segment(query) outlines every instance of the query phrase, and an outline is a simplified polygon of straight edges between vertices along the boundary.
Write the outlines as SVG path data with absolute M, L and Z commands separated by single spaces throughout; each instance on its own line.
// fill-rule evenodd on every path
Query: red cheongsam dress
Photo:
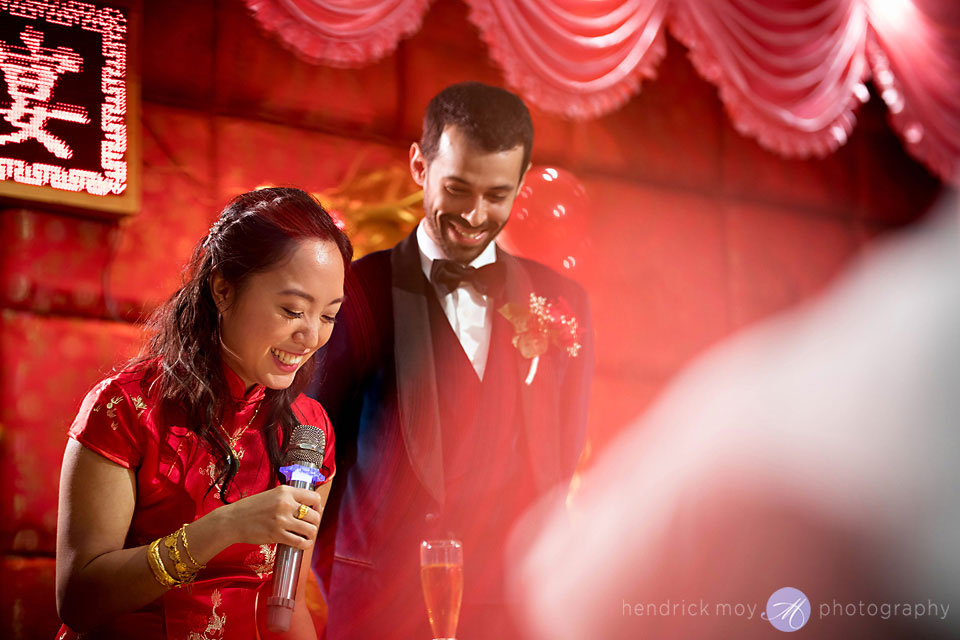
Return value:
M 68 435 L 86 447 L 135 473 L 137 498 L 124 548 L 139 547 L 168 534 L 223 505 L 219 486 L 211 486 L 225 460 L 213 456 L 199 438 L 178 420 L 160 416 L 150 390 L 154 367 L 133 367 L 101 382 L 86 397 Z M 79 638 L 134 638 L 138 640 L 254 640 L 258 637 L 255 618 L 258 590 L 271 579 L 276 545 L 233 544 L 209 561 L 190 587 L 172 589 L 142 609 L 119 616 L 94 632 L 79 634 Z M 225 367 L 231 395 L 224 412 L 223 429 L 232 436 L 249 424 L 235 446 L 241 463 L 228 495 L 231 502 L 277 486 L 266 451 L 264 416 L 257 411 L 267 391 L 262 385 L 246 391 L 240 377 Z M 330 479 L 335 473 L 332 427 L 321 405 L 302 394 L 291 405 L 300 423 L 321 427 L 327 440 L 324 461 Z M 64 626 L 56 638 L 78 637 Z

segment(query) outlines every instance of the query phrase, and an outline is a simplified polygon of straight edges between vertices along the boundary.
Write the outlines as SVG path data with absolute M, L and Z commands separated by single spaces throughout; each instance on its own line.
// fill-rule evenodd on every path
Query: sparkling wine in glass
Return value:
M 428 615 L 434 640 L 455 640 L 461 604 L 463 587 L 463 559 L 462 542 L 455 540 L 426 540 L 421 543 L 420 555 L 421 563 L 421 581 Z

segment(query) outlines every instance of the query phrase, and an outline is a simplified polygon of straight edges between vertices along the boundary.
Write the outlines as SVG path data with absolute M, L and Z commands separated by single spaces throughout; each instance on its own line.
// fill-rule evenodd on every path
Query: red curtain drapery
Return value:
M 718 86 L 720 96 L 738 131 L 755 138 L 765 147 L 789 157 L 824 156 L 845 142 L 855 123 L 853 112 L 860 99 L 866 100 L 869 94 L 863 83 L 867 76 L 865 10 L 861 3 L 844 0 L 824 0 L 804 3 L 788 0 L 761 3 L 753 0 L 710 2 L 686 0 L 673 3 L 671 32 L 689 48 L 692 62 L 703 76 Z
M 888 106 L 891 121 L 910 153 L 929 167 L 944 180 L 960 183 L 960 4 L 954 0 L 872 0 L 867 3 L 871 34 L 868 45 L 874 80 Z
M 365 65 L 390 55 L 395 49 L 399 40 L 414 33 L 419 29 L 430 0 L 244 0 L 262 27 L 275 34 L 299 55 L 310 62 L 337 67 L 355 67 Z
M 687 46 L 696 69 L 714 84 L 737 130 L 758 140 L 764 147 L 788 157 L 822 157 L 845 143 L 855 124 L 855 107 L 870 96 L 864 83 L 872 77 L 889 108 L 891 121 L 910 152 L 945 180 L 956 181 L 960 172 L 960 11 L 955 0 L 467 0 L 471 17 L 511 86 L 537 107 L 576 120 L 592 119 L 614 111 L 639 92 L 643 78 L 652 78 L 665 51 L 664 28 Z M 245 0 L 260 23 L 308 61 L 340 67 L 357 67 L 392 54 L 399 40 L 418 30 L 430 0 Z
M 479 29 L 490 50 L 492 57 L 504 71 L 508 83 L 539 108 L 575 119 L 588 119 L 616 110 L 639 91 L 642 78 L 654 78 L 656 66 L 665 54 L 663 27 L 667 0 L 601 0 L 590 2 L 560 2 L 556 0 L 485 0 L 470 2 L 470 19 Z

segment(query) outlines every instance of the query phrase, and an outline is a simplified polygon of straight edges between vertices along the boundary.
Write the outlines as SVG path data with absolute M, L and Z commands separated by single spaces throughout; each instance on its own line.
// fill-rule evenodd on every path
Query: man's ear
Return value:
M 234 288 L 230 283 L 228 283 L 219 271 L 215 271 L 210 278 L 210 287 L 214 302 L 220 314 L 224 311 L 231 305 L 233 296 Z
M 528 162 L 527 166 L 524 169 L 521 174 L 517 189 L 518 194 L 523 185 L 525 178 L 532 166 L 532 162 Z
M 424 185 L 427 169 L 427 161 L 418 143 L 414 141 L 411 145 L 409 152 L 410 171 L 413 178 L 417 185 L 423 187 Z

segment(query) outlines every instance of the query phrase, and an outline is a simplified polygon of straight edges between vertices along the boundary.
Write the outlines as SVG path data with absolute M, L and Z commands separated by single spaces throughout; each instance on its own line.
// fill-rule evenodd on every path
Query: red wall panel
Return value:
M 701 190 L 717 190 L 720 183 L 720 129 L 724 116 L 714 87 L 699 77 L 686 59 L 684 48 L 668 37 L 668 55 L 659 66 L 657 79 L 645 82 L 639 96 L 614 113 L 602 118 L 576 125 L 570 140 L 572 168 L 609 174 L 632 179 Z
M 882 107 L 882 100 L 874 98 L 863 107 L 862 119 L 856 130 L 856 161 L 859 167 L 858 202 L 857 214 L 869 224 L 899 227 L 914 221 L 928 209 L 935 199 L 939 188 L 939 182 L 921 165 L 913 161 L 906 153 L 899 138 L 888 125 L 886 112 Z
M 593 253 L 584 270 L 590 294 L 597 333 L 598 366 L 625 376 L 638 375 L 664 377 L 676 371 L 689 358 L 728 332 L 726 250 L 725 229 L 715 203 L 707 197 L 648 187 L 615 179 L 592 179 L 585 182 L 594 208 L 590 229 Z
M 0 632 L 5 640 L 25 640 L 29 638 L 42 638 L 46 640 L 52 640 L 61 624 L 57 616 L 55 597 L 55 562 L 53 558 L 39 557 L 8 556 L 0 555 Z
M 212 162 L 213 153 L 212 118 L 191 111 L 146 104 L 143 110 L 143 204 L 140 213 L 119 225 L 117 248 L 106 275 L 108 286 L 108 303 L 113 316 L 134 321 L 164 301 L 180 284 L 182 268 L 189 258 L 197 241 L 204 236 L 223 203 L 213 199 Z
M 842 146 L 834 153 L 822 159 L 785 159 L 762 148 L 755 141 L 736 132 L 725 117 L 722 123 L 722 150 L 721 163 L 723 196 L 735 199 L 768 203 L 775 209 L 778 205 L 804 207 L 820 210 L 834 216 L 852 218 L 859 199 L 858 183 L 861 168 L 857 161 L 856 141 L 852 138 L 849 144 Z
M 734 324 L 742 326 L 787 308 L 818 293 L 842 268 L 859 247 L 859 237 L 852 222 L 813 215 L 804 212 L 786 211 L 755 205 L 726 203 L 724 207 L 729 232 L 731 306 Z
M 364 137 L 393 135 L 396 127 L 396 107 L 403 91 L 397 73 L 396 58 L 390 58 L 359 69 L 345 70 L 315 65 L 302 61 L 282 46 L 276 38 L 264 34 L 249 14 L 243 2 L 220 2 L 217 6 L 217 31 L 219 35 L 215 56 L 215 101 L 219 111 L 228 114 L 255 114 L 293 126 L 316 128 Z
M 402 91 L 402 101 L 397 105 L 400 125 L 395 135 L 402 140 L 412 141 L 420 138 L 424 111 L 430 99 L 440 90 L 449 84 L 470 80 L 503 86 L 503 78 L 489 57 L 477 30 L 467 20 L 467 7 L 460 2 L 436 2 L 426 16 L 421 30 L 399 45 L 397 54 Z
M 212 43 L 217 23 L 216 3 L 211 1 L 185 0 L 142 1 L 142 53 L 141 58 L 142 90 L 144 100 L 169 104 L 207 105 L 213 102 L 215 81 L 213 63 L 216 50 Z
M 216 122 L 217 202 L 225 202 L 233 196 L 261 185 L 297 186 L 309 191 L 320 191 L 338 186 L 350 173 L 352 167 L 358 167 L 361 172 L 370 171 L 399 163 L 404 167 L 407 162 L 407 148 L 392 147 L 288 127 L 234 118 L 218 118 Z
M 104 313 L 103 276 L 108 262 L 110 247 L 115 238 L 114 231 L 108 223 L 67 217 L 25 209 L 9 209 L 0 212 L 0 236 L 3 240 L 3 250 L 0 254 L 0 305 L 43 313 L 63 313 L 86 316 L 100 316 Z
M 72 318 L 44 317 L 5 309 L 0 314 L 0 467 L 0 494 L 5 498 L 0 504 L 0 550 L 22 552 L 53 552 L 55 542 L 59 469 L 67 439 L 66 433 L 87 391 L 119 363 L 136 354 L 142 333 L 136 325 Z

